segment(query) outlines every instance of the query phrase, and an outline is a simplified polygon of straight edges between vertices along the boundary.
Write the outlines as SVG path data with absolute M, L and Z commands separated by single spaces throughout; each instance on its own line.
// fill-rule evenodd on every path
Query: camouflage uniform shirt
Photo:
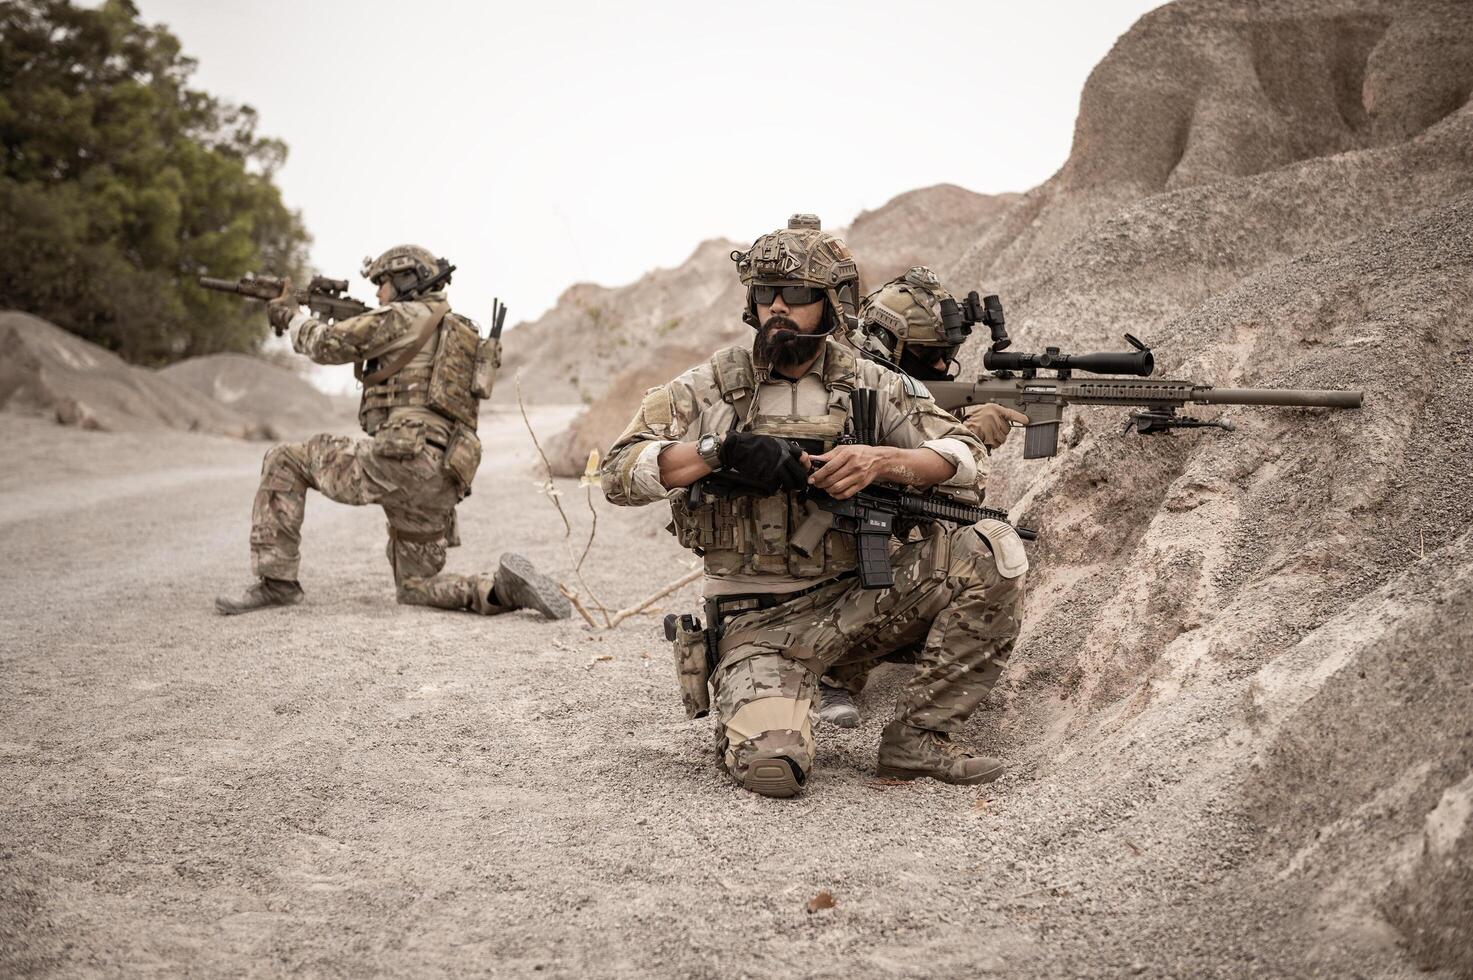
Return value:
M 619 505 L 641 505 L 687 493 L 686 488 L 668 489 L 659 481 L 659 458 L 664 449 L 678 442 L 694 442 L 707 433 L 724 433 L 738 427 L 734 407 L 722 399 L 711 361 L 694 366 L 668 384 L 648 390 L 634 419 L 613 447 L 602 469 L 602 485 L 608 500 Z M 880 391 L 877 431 L 880 444 L 907 449 L 930 448 L 955 467 L 955 473 L 938 487 L 963 498 L 980 499 L 985 479 L 987 454 L 979 439 L 936 404 L 922 385 L 871 361 L 859 357 L 853 384 Z M 824 367 L 838 343 L 830 339 L 820 357 L 797 382 L 774 376 L 762 365 L 755 365 L 756 392 L 753 397 L 752 416 L 804 418 L 827 414 L 831 395 L 824 383 Z M 706 578 L 706 595 L 739 592 L 787 592 L 812 586 L 821 580 L 770 574 L 758 576 L 735 575 Z

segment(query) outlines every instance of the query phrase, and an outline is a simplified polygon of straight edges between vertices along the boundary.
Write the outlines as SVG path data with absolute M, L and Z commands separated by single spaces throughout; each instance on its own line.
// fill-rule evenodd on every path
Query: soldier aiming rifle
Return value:
M 549 618 L 567 618 L 572 608 L 553 582 L 520 555 L 504 553 L 494 574 L 459 575 L 442 572 L 448 548 L 459 545 L 455 507 L 468 494 L 482 457 L 477 432 L 480 399 L 489 397 L 500 358 L 500 333 L 506 310 L 497 303 L 491 336 L 482 338 L 475 322 L 452 311 L 444 293 L 455 267 L 421 247 L 403 244 L 364 262 L 363 275 L 377 287 L 378 308 L 369 309 L 346 295 L 347 282 L 317 277 L 304 289 L 295 289 L 289 280 L 249 276 L 238 281 L 201 279 L 202 286 L 268 300 L 268 318 L 277 335 L 289 333 L 294 350 L 322 364 L 352 363 L 363 390 L 358 419 L 369 439 L 318 434 L 305 442 L 277 446 L 267 453 L 252 512 L 251 557 L 256 580 L 240 597 L 217 597 L 216 610 L 227 615 L 299 603 L 304 595 L 298 580 L 301 532 L 308 488 L 342 504 L 382 506 L 388 520 L 388 554 L 399 602 L 492 614 L 531 607 Z

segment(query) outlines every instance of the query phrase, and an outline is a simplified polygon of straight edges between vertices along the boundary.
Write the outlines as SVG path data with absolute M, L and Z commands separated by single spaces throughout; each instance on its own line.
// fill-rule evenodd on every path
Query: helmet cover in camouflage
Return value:
M 866 296 L 861 304 L 859 318 L 861 333 L 878 339 L 885 347 L 892 358 L 899 358 L 907 347 L 937 349 L 937 355 L 955 349 L 956 341 L 948 338 L 941 321 L 939 307 L 942 300 L 950 297 L 933 271 L 926 266 L 917 266 Z
M 435 277 L 446 264 L 445 259 L 436 257 L 428 250 L 415 244 L 402 244 L 390 248 L 375 258 L 365 257 L 360 273 L 375 285 L 379 285 L 386 276 L 393 276 L 397 286 L 406 280 L 401 279 L 400 273 L 411 274 L 418 283 Z
M 753 284 L 804 284 L 824 289 L 836 318 L 834 328 L 841 330 L 845 327 L 845 312 L 853 313 L 859 280 L 858 267 L 847 244 L 838 236 L 822 230 L 819 218 L 811 214 L 796 214 L 791 216 L 785 228 L 760 236 L 747 251 L 736 250 L 731 253 L 741 282 L 750 289 Z M 743 320 L 757 327 L 755 312 L 749 299 Z

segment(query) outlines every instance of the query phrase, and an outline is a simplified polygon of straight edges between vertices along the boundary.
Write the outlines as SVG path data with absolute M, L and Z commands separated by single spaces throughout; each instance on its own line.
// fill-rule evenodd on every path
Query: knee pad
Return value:
M 777 697 L 757 699 L 742 706 L 724 725 L 723 765 L 745 789 L 767 796 L 788 797 L 795 795 L 805 782 L 815 756 L 815 744 L 812 736 L 809 701 Z

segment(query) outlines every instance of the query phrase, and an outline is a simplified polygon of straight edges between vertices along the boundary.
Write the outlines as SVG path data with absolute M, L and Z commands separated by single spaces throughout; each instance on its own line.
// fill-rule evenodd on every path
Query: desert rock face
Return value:
M 982 195 L 951 185 L 938 185 L 899 195 L 880 208 L 861 213 L 843 234 L 860 262 L 863 288 L 869 291 L 900 275 L 911 267 L 953 257 L 976 240 L 979 234 L 1009 211 L 1022 197 L 1017 194 Z
M 1141 19 L 1094 71 L 1083 94 L 1071 157 L 1057 175 L 1021 198 L 986 198 L 948 187 L 907 194 L 856 221 L 849 235 L 874 284 L 911 262 L 928 261 L 956 288 L 1001 292 L 1017 349 L 1118 350 L 1126 330 L 1155 345 L 1159 373 L 1225 386 L 1364 388 L 1362 410 L 1232 409 L 1236 431 L 1122 437 L 1123 410 L 1072 410 L 1056 460 L 1022 461 L 1017 439 L 994 456 L 990 497 L 1046 533 L 1035 547 L 1025 633 L 1001 691 L 1011 744 L 1028 746 L 1045 772 L 1076 774 L 1086 788 L 1074 802 L 1082 821 L 1125 805 L 1187 835 L 1211 814 L 1232 813 L 1243 833 L 1210 900 L 1184 915 L 1211 932 L 1209 904 L 1277 902 L 1301 910 L 1280 926 L 1360 949 L 1401 942 L 1422 965 L 1469 972 L 1470 831 L 1428 830 L 1455 822 L 1473 767 L 1473 687 L 1458 680 L 1473 663 L 1468 617 L 1473 490 L 1473 178 L 1473 6 L 1461 3 L 1317 2 L 1246 4 L 1201 1 L 1171 4 Z M 557 443 L 555 466 L 568 473 L 620 431 L 645 387 L 669 377 L 687 351 L 635 344 L 619 377 Z M 703 268 L 727 278 L 720 313 L 732 325 L 740 302 L 720 261 Z M 746 336 L 733 326 L 700 334 L 711 346 Z M 980 341 L 966 355 L 968 374 L 980 368 Z
M 729 255 L 738 243 L 713 239 L 701 244 L 682 266 L 654 271 L 625 287 L 607 288 L 584 283 L 568 288 L 554 308 L 535 321 L 519 325 L 506 338 L 506 355 L 495 395 L 497 401 L 515 401 L 513 378 L 520 375 L 525 400 L 543 402 L 590 402 L 604 394 L 621 371 L 647 357 L 656 361 L 675 347 L 701 349 L 723 337 L 739 335 L 732 325 L 746 329 L 729 311 L 740 311 L 742 291 L 733 273 Z

